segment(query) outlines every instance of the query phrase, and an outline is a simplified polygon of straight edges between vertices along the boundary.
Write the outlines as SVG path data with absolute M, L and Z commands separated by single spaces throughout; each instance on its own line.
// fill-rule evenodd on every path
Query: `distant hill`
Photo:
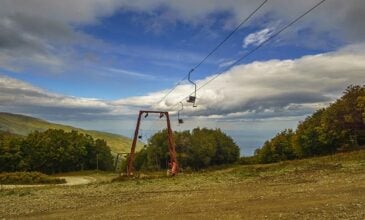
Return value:
M 132 140 L 124 136 L 110 133 L 91 130 L 86 130 L 69 126 L 59 124 L 51 123 L 47 121 L 40 119 L 22 115 L 9 113 L 0 112 L 0 131 L 6 131 L 15 134 L 25 136 L 34 131 L 44 131 L 48 129 L 62 129 L 66 131 L 70 131 L 75 130 L 81 133 L 87 134 L 91 136 L 96 139 L 104 139 L 108 144 L 113 152 L 129 152 L 131 146 Z M 142 143 L 138 143 L 138 148 L 142 147 Z

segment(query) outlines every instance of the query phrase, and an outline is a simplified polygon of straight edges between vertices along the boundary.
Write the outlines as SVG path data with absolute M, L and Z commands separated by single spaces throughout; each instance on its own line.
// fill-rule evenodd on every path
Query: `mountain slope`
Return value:
M 110 133 L 91 130 L 86 130 L 69 126 L 47 122 L 47 121 L 36 118 L 31 117 L 22 115 L 0 112 L 0 131 L 7 131 L 11 133 L 25 136 L 34 131 L 44 131 L 48 129 L 62 129 L 66 131 L 76 130 L 78 132 L 90 135 L 96 139 L 104 139 L 108 144 L 113 152 L 129 152 L 132 140 L 124 136 Z M 138 147 L 143 146 L 140 142 Z

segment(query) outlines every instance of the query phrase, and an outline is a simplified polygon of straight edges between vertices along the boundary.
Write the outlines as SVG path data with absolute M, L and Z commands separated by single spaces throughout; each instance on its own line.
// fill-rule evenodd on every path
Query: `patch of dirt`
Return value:
M 89 176 L 63 176 L 59 177 L 66 180 L 66 183 L 60 185 L 69 185 L 67 186 L 76 185 L 80 185 L 93 183 L 97 181 L 97 179 L 93 177 Z

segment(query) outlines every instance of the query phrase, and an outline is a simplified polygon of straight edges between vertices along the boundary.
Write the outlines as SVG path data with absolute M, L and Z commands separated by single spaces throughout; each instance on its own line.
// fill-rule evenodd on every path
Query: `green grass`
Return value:
M 213 167 L 195 172 L 190 171 L 181 173 L 175 178 L 179 179 L 192 178 L 190 177 L 206 179 L 208 182 L 217 178 L 222 178 L 226 177 L 230 179 L 255 178 L 259 177 L 276 176 L 285 175 L 291 173 L 307 173 L 321 171 L 331 172 L 334 171 L 336 172 L 350 170 L 354 167 L 359 168 L 365 168 L 365 150 L 361 150 L 352 152 L 338 153 L 333 155 L 327 156 L 316 157 L 298 160 L 294 160 L 268 164 L 241 165 L 237 164 L 225 165 Z M 113 179 L 113 182 L 133 180 L 140 179 L 138 180 L 160 179 L 158 178 L 164 179 L 166 176 L 166 172 L 162 171 L 157 171 L 147 172 L 141 171 L 139 172 L 135 172 L 135 176 L 133 178 L 129 178 L 122 176 Z
M 53 123 L 48 122 L 44 120 L 22 115 L 8 113 L 4 113 L 0 112 L 0 131 L 6 131 L 15 134 L 25 136 L 34 131 L 44 131 L 48 129 L 62 129 L 69 132 L 70 131 L 75 130 L 81 133 L 87 134 L 91 136 L 96 139 L 104 139 L 108 144 L 113 152 L 129 152 L 131 146 L 132 140 L 124 136 L 110 133 L 91 130 L 86 130 L 69 126 Z M 143 145 L 142 143 L 138 143 L 137 149 L 140 149 Z

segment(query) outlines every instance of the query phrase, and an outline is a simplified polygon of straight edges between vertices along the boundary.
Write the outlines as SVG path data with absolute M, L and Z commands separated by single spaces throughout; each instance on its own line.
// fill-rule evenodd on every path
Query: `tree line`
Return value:
M 299 123 L 296 130 L 287 129 L 279 133 L 270 140 L 266 141 L 260 149 L 256 150 L 253 158 L 242 158 L 243 162 L 271 163 L 286 160 L 297 159 L 322 155 L 332 154 L 341 151 L 347 151 L 359 148 L 360 145 L 365 145 L 365 86 L 351 85 L 344 91 L 343 96 L 327 107 L 319 110 Z
M 105 141 L 100 139 L 95 140 L 89 135 L 83 134 L 76 131 L 66 132 L 63 130 L 50 129 L 43 132 L 36 131 L 31 133 L 25 137 L 11 134 L 7 132 L 0 133 L 0 172 L 31 171 L 37 171 L 49 174 L 64 172 L 95 169 L 98 168 L 102 170 L 109 170 L 113 168 L 113 158 L 109 147 Z
M 196 170 L 210 166 L 217 165 L 227 164 L 236 162 L 239 158 L 240 154 L 239 147 L 234 142 L 231 137 L 228 136 L 219 129 L 196 128 L 191 131 L 174 132 L 174 141 L 175 139 L 177 157 L 179 165 L 182 169 L 191 169 Z M 167 169 L 168 167 L 169 155 L 167 137 L 167 130 L 165 129 L 153 135 L 148 141 L 148 145 L 136 154 L 134 166 L 138 170 L 150 170 Z

